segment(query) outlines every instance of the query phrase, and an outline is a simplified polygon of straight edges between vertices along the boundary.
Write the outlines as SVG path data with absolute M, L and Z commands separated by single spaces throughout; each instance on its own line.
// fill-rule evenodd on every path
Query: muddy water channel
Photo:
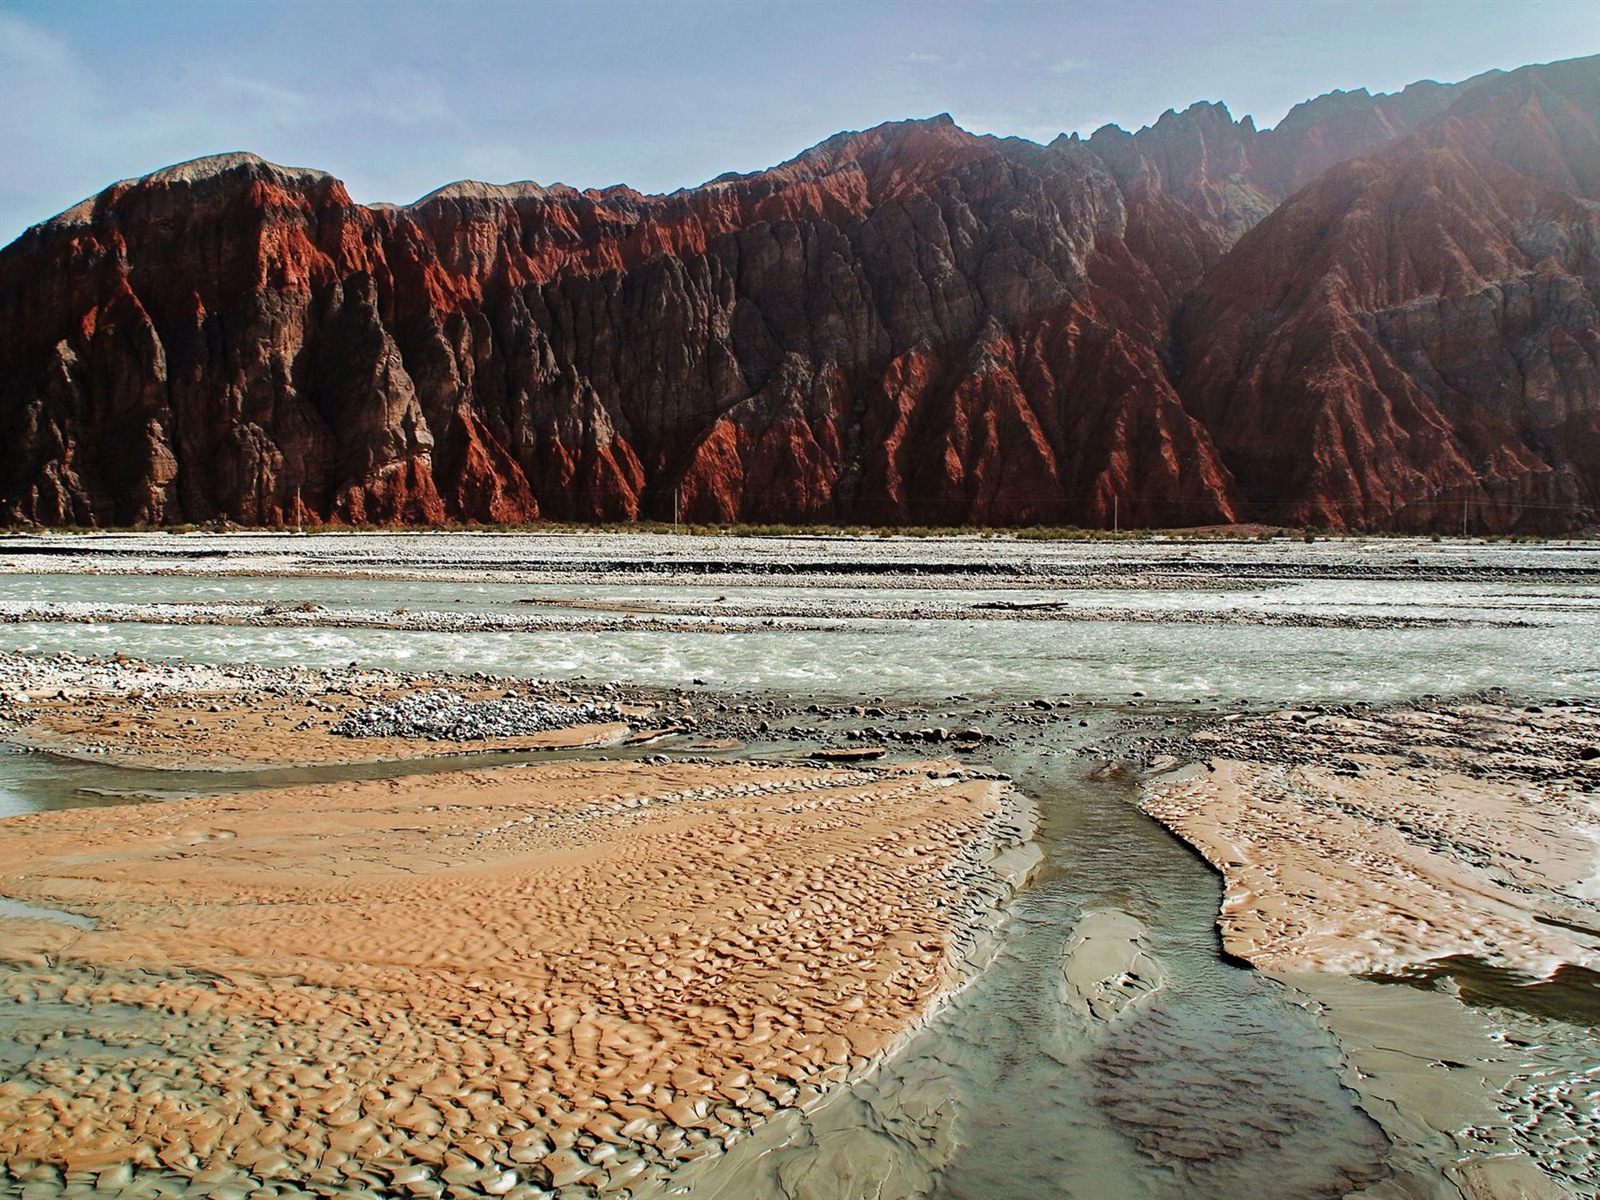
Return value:
M 1339 1050 L 1333 1039 L 1275 983 L 1221 959 L 1212 927 L 1220 891 L 1207 870 L 1135 810 L 1128 785 L 1083 780 L 1036 752 L 1017 756 L 1017 779 L 1039 802 L 1045 867 L 1015 903 L 1003 945 L 986 971 L 866 1083 L 740 1162 L 742 1174 L 731 1180 L 710 1174 L 689 1195 L 789 1197 L 898 1194 L 969 1200 L 1002 1197 L 1342 1196 L 1388 1175 L 1385 1137 L 1339 1082 Z M 1081 1011 L 1063 980 L 1084 926 L 1108 914 L 1126 915 L 1144 954 L 1134 969 L 1155 987 L 1111 1019 Z
M 1199 714 L 1292 701 L 1386 701 L 1499 686 L 1534 695 L 1600 697 L 1600 593 L 1589 587 L 1308 582 L 1277 589 L 1189 594 L 1187 607 L 1234 614 L 1220 622 L 849 619 L 731 632 L 414 633 L 376 629 L 32 622 L 0 627 L 6 648 L 205 661 L 347 665 L 629 681 L 849 705 L 873 701 L 913 710 L 906 719 L 1003 733 L 977 761 L 1012 776 L 1037 807 L 1043 863 L 1015 902 L 998 945 L 979 949 L 987 967 L 871 1074 L 802 1118 L 776 1122 L 723 1158 L 696 1165 L 675 1187 L 692 1197 L 818 1199 L 917 1195 L 956 1200 L 1047 1197 L 1336 1197 L 1407 1178 L 1405 1195 L 1459 1195 L 1442 1175 L 1419 1170 L 1420 1158 L 1451 1153 L 1443 1140 L 1399 1160 L 1389 1132 L 1361 1107 L 1342 1047 L 1305 995 L 1224 958 L 1213 926 L 1222 889 L 1202 860 L 1137 810 L 1134 777 L 1107 767 L 1130 737 L 1174 736 Z M 63 602 L 229 597 L 352 608 L 499 612 L 536 600 L 570 600 L 576 591 L 527 585 L 206 578 L 135 580 L 43 575 L 0 578 L 0 599 Z M 365 778 L 419 768 L 388 765 L 247 774 L 145 772 L 0 751 L 0 815 L 63 805 L 137 803 L 317 778 Z M 1583 1078 L 1588 1013 L 1554 1014 L 1545 1061 Z M 1361 627 L 1271 628 L 1251 618 L 1296 607 L 1315 615 L 1357 612 L 1376 619 Z M 1472 1012 L 1490 1035 L 1540 1039 L 1492 1004 Z M 641 588 L 582 587 L 585 603 L 627 610 Z M 1071 717 L 1035 724 L 1018 714 L 1037 697 L 1071 702 Z M 673 602 L 726 600 L 716 589 L 663 588 Z M 749 605 L 793 601 L 786 589 L 743 589 Z M 1075 963 L 1082 978 L 1117 982 L 1096 998 L 1073 986 Z M 1094 595 L 1093 606 L 1148 604 L 1148 597 Z M 1385 626 L 1383 615 L 1427 616 L 1433 623 Z M 779 747 L 751 742 L 738 753 L 759 755 Z M 472 765 L 459 758 L 422 769 Z
M 1013 1171 L 1021 1194 L 1238 1195 L 1271 1178 L 1284 1195 L 1337 1195 L 1381 1175 L 1382 1136 L 1337 1082 L 1333 1041 L 1259 974 L 1220 961 L 1213 933 L 1217 886 L 1200 860 L 1173 848 L 1133 807 L 1127 785 L 1073 781 L 1047 766 L 1025 765 L 1017 777 L 1040 798 L 1051 868 L 1018 903 L 1013 942 L 952 1025 L 959 1042 L 985 1046 L 972 1098 L 988 1095 L 991 1107 L 979 1105 L 937 1194 L 953 1198 L 1000 1195 Z M 1143 948 L 1163 977 L 1157 991 L 1105 1027 L 1062 1005 L 1062 926 L 1075 927 L 1072 916 L 1110 909 L 1128 914 L 1144 927 Z M 1014 1116 L 1028 1113 L 1078 1133 L 1031 1152 L 1041 1129 Z

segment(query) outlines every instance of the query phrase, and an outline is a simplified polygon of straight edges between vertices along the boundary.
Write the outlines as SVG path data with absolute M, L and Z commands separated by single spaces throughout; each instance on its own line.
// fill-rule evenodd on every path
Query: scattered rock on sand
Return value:
M 331 729 L 333 733 L 350 738 L 371 737 L 463 741 L 519 736 L 617 719 L 615 706 L 567 705 L 512 699 L 470 701 L 450 691 L 438 690 L 406 696 L 347 716 Z

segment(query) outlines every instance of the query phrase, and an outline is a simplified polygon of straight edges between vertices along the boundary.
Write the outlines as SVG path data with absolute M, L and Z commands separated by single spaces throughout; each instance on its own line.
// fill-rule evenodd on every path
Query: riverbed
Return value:
M 813 565 L 836 547 L 740 548 L 726 578 L 672 569 L 641 577 L 639 564 L 662 559 L 657 538 L 601 545 L 635 572 L 627 581 L 570 578 L 588 560 L 563 546 L 558 567 L 540 566 L 541 543 L 499 543 L 479 578 L 459 577 L 463 543 L 435 538 L 411 555 L 360 545 L 359 564 L 391 577 L 348 579 L 355 557 L 327 538 L 309 568 L 251 546 L 250 572 L 208 571 L 203 558 L 161 559 L 175 539 L 154 537 L 101 558 L 80 547 L 70 570 L 43 571 L 39 555 L 16 556 L 0 576 L 0 600 L 38 617 L 0 626 L 0 646 L 26 653 L 385 669 L 643 684 L 738 703 L 774 697 L 791 713 L 766 736 L 747 730 L 735 755 L 759 757 L 806 738 L 833 744 L 865 723 L 980 727 L 990 736 L 973 764 L 1011 776 L 1037 807 L 1044 864 L 1014 903 L 986 968 L 867 1077 L 737 1152 L 697 1166 L 678 1184 L 698 1196 L 1174 1197 L 1185 1196 L 1330 1196 L 1405 1185 L 1415 1195 L 1457 1195 L 1446 1175 L 1463 1142 L 1426 1131 L 1424 1115 L 1377 1113 L 1357 1085 L 1351 1038 L 1306 992 L 1228 959 L 1215 933 L 1221 882 L 1199 857 L 1138 810 L 1133 743 L 1161 750 L 1190 724 L 1226 712 L 1318 703 L 1388 703 L 1501 688 L 1535 699 L 1600 699 L 1600 559 L 1588 548 L 1401 543 L 1206 547 L 1053 548 L 1040 559 L 1055 575 L 1015 570 L 1029 549 L 975 544 L 892 548 L 892 579 L 752 580 L 752 562 Z M 242 773 L 161 772 L 0 751 L 0 815 L 82 804 L 145 803 L 316 779 L 367 778 L 457 764 L 383 764 Z M 1527 1052 L 1505 1074 L 1583 1079 L 1588 1013 L 1531 1015 L 1430 991 L 1491 1054 L 1519 1041 Z M 1080 1011 L 1061 980 L 1087 915 L 1121 913 L 1160 980 L 1110 1017 Z M 446 632 L 317 622 L 316 613 L 571 614 L 622 621 L 618 627 Z M 132 602 L 313 610 L 303 625 L 114 619 L 112 606 Z M 1521 1148 L 1559 1160 L 1563 1129 L 1597 1119 L 1596 1099 L 1579 1088 L 1565 1115 Z M 1360 982 L 1362 1002 L 1406 1009 L 1417 988 Z M 643 606 L 698 621 L 692 630 L 625 628 Z M 920 551 L 963 567 L 973 577 L 907 579 Z M 1550 1186 L 1592 1195 L 1581 1164 L 1549 1175 Z M 1129 562 L 1143 575 L 1182 572 L 1179 586 L 1129 586 Z M 1534 1102 L 1508 1092 L 1505 1121 Z

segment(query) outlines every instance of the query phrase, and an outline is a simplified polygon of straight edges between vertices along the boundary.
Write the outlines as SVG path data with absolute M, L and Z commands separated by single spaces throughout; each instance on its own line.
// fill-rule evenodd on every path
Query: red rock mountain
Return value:
M 0 250 L 0 515 L 11 522 L 115 526 L 207 521 L 409 523 L 668 518 L 714 521 L 1027 524 L 1187 525 L 1250 519 L 1367 528 L 1456 528 L 1465 506 L 1475 529 L 1563 529 L 1584 522 L 1600 500 L 1600 264 L 1600 61 L 1591 58 L 1381 96 L 1339 92 L 1302 105 L 1270 132 L 1202 103 L 1131 135 L 1113 128 L 1047 145 L 970 135 L 943 117 L 839 135 L 775 169 L 667 195 L 457 183 L 406 207 L 355 205 L 337 179 L 239 154 L 204 159 L 113 186 Z

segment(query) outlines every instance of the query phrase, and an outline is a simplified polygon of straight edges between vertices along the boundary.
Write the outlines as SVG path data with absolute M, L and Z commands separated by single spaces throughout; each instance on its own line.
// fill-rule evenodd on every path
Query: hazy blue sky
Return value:
M 113 181 L 208 153 L 245 148 L 285 164 L 321 167 L 344 179 L 357 200 L 405 202 L 458 177 L 599 186 L 619 181 L 657 192 L 774 164 L 837 131 L 948 110 L 965 128 L 1047 140 L 1062 131 L 1088 132 L 1108 121 L 1133 129 L 1198 99 L 1219 100 L 1269 126 L 1300 100 L 1334 88 L 1392 90 L 1418 79 L 1458 80 L 1483 70 L 1600 52 L 1600 3 L 1588 0 L 1259 3 L 1255 0 L 1082 3 L 828 2 L 799 3 L 657 2 L 301 3 L 0 0 L 0 243 Z

